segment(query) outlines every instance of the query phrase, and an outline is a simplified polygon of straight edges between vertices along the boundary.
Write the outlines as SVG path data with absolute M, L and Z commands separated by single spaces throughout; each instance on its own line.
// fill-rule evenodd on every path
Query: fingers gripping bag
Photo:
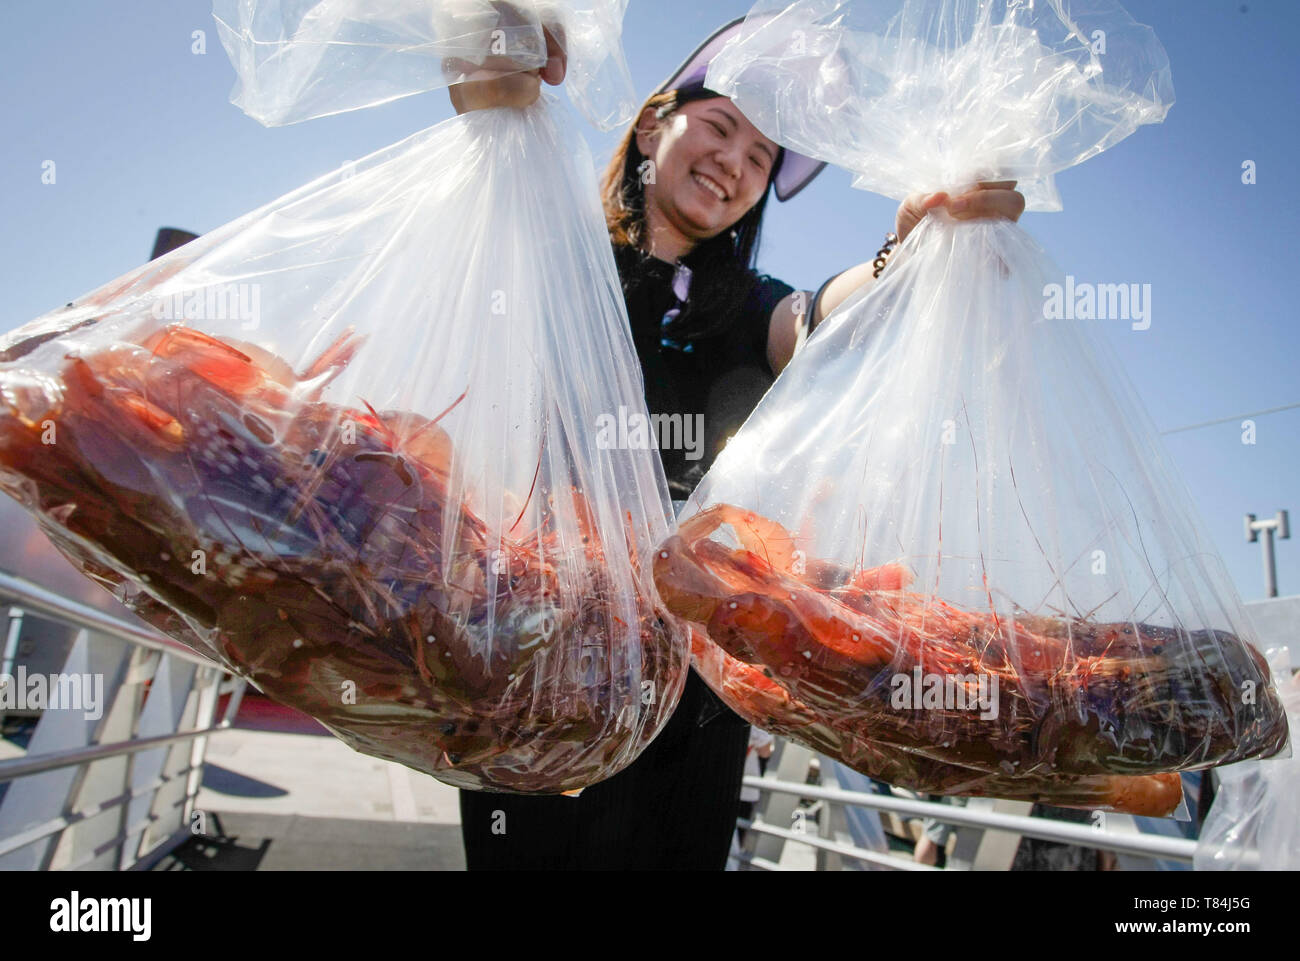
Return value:
M 655 579 L 665 604 L 695 625 L 696 662 L 704 678 L 740 713 L 868 772 L 935 793 L 984 793 L 1166 815 L 1181 802 L 1178 772 L 1278 753 L 1287 745 L 1287 721 L 1225 568 L 1200 531 L 1185 485 L 1162 452 L 1134 391 L 1084 316 L 1060 309 L 1062 274 L 1021 226 L 1005 220 L 956 221 L 933 212 L 905 239 L 876 283 L 850 297 L 822 323 L 722 453 L 679 517 L 680 531 L 656 552 Z M 707 84 L 732 98 L 761 131 L 786 147 L 851 169 L 857 186 L 899 200 L 920 189 L 962 193 L 982 181 L 1017 180 L 1031 210 L 1059 210 L 1053 176 L 1164 117 L 1173 99 L 1166 55 L 1153 34 L 1110 1 L 802 0 L 790 5 L 762 2 L 711 66 Z
M 688 630 L 658 606 L 647 559 L 669 532 L 668 488 L 654 450 L 604 450 L 596 444 L 600 416 L 645 402 L 589 153 L 562 105 L 546 93 L 533 107 L 478 110 L 421 132 L 306 185 L 0 340 L 0 486 L 32 511 L 57 547 L 160 630 L 225 664 L 273 698 L 311 714 L 357 750 L 414 767 L 458 787 L 555 794 L 595 783 L 630 763 L 669 718 L 689 666 Z M 220 34 L 241 76 L 235 99 L 264 124 L 296 121 L 445 85 L 449 80 L 536 68 L 546 61 L 546 32 L 566 43 L 572 92 L 584 113 L 602 125 L 626 114 L 631 98 L 617 37 L 623 3 L 287 2 L 217 2 Z

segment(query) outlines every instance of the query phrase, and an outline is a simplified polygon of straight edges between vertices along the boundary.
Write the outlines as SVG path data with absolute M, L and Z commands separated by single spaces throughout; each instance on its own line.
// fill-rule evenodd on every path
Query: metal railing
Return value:
M 11 678 L 26 620 L 30 618 L 62 626 L 72 635 L 65 670 L 75 674 L 89 667 L 106 679 L 98 718 L 75 717 L 76 711 L 43 710 L 24 754 L 0 760 L 0 868 L 139 870 L 151 866 L 189 837 L 209 737 L 232 726 L 247 682 L 229 676 L 221 667 L 151 631 L 0 571 L 0 602 L 9 606 L 1 673 Z M 230 698 L 219 722 L 215 717 L 223 694 Z
M 848 858 L 872 866 L 905 871 L 937 870 L 900 855 L 864 848 L 844 839 L 845 832 L 833 826 L 836 812 L 852 806 L 912 818 L 928 818 L 966 830 L 968 855 L 949 867 L 986 868 L 993 866 L 1008 867 L 1020 838 L 1032 838 L 1139 857 L 1191 864 L 1198 844 L 1193 840 L 1140 833 L 1127 815 L 1109 814 L 1101 827 L 993 809 L 999 807 L 1028 810 L 1028 802 L 998 802 L 975 798 L 967 808 L 925 800 L 852 790 L 795 779 L 808 773 L 813 752 L 780 738 L 773 761 L 781 770 L 763 777 L 745 776 L 743 784 L 760 792 L 757 817 L 738 820 L 738 827 L 752 833 L 735 858 L 744 869 L 789 870 L 782 863 L 785 843 L 801 844 L 817 852 L 817 869 L 824 869 L 836 859 Z M 1003 857 L 980 858 L 976 852 L 986 837 L 998 837 Z M 817 833 L 784 826 L 796 811 L 817 821 Z M 807 809 L 798 807 L 800 800 L 815 802 Z M 821 770 L 823 782 L 828 772 Z

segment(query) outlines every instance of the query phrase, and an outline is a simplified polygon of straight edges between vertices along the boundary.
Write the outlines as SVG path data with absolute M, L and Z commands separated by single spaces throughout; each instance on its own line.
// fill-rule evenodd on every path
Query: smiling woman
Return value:
M 728 99 L 712 95 L 706 100 L 685 101 L 678 92 L 672 102 L 678 107 L 661 120 L 659 109 L 645 109 L 636 130 L 636 143 L 642 155 L 649 157 L 658 178 L 646 182 L 646 203 L 657 209 L 657 222 L 649 238 L 655 254 L 662 259 L 677 259 L 691 252 L 697 244 L 712 239 L 753 210 L 766 193 L 771 172 L 777 163 L 779 147 L 759 132 Z
M 769 325 L 783 302 L 794 302 L 794 287 L 753 270 L 770 183 L 783 162 L 783 152 L 749 123 L 733 104 L 697 83 L 651 96 L 615 151 L 604 177 L 603 198 L 608 226 L 646 386 L 650 413 L 699 415 L 705 424 L 704 457 L 691 457 L 679 449 L 660 449 L 673 498 L 686 499 L 727 439 L 737 429 L 772 382 L 776 369 L 768 356 Z
M 651 417 L 703 418 L 704 453 L 661 447 L 660 454 L 673 498 L 685 500 L 785 366 L 815 321 L 865 284 L 874 282 L 870 260 L 824 284 L 817 297 L 755 270 L 762 219 L 770 191 L 789 201 L 826 166 L 778 146 L 754 126 L 731 100 L 704 86 L 709 62 L 739 27 L 740 19 L 718 30 L 649 98 L 617 147 L 603 178 L 602 198 Z M 462 830 L 469 868 L 723 869 L 737 816 L 749 728 L 692 671 L 677 709 L 654 743 L 628 769 L 583 791 L 579 797 L 523 797 L 461 791 Z M 451 88 L 456 107 L 520 107 L 518 81 L 485 80 Z M 969 208 L 953 216 L 1017 215 L 1024 202 L 1006 184 L 968 196 Z M 896 230 L 903 236 L 947 195 L 911 198 L 900 210 Z M 530 88 L 563 80 L 554 50 L 546 68 L 533 76 Z

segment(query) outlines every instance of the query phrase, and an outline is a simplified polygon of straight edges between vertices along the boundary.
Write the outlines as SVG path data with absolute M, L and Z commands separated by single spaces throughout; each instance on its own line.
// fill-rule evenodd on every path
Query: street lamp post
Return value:
M 1289 539 L 1289 519 L 1287 510 L 1280 510 L 1274 518 L 1262 521 L 1258 521 L 1253 513 L 1245 516 L 1245 529 L 1247 541 L 1252 543 L 1258 541 L 1260 532 L 1264 534 L 1262 541 L 1263 564 L 1267 597 L 1278 597 L 1274 551 L 1274 532 L 1281 539 Z

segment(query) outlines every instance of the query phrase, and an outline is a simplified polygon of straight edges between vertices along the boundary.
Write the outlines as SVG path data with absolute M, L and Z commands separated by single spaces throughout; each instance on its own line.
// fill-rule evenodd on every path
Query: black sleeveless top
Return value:
M 713 462 L 726 440 L 743 424 L 775 379 L 765 356 L 771 312 L 795 288 L 769 276 L 756 274 L 736 324 L 718 335 L 681 342 L 664 337 L 663 316 L 679 303 L 673 288 L 674 265 L 652 258 L 636 257 L 635 252 L 615 250 L 632 332 L 644 379 L 646 401 L 653 424 L 659 414 L 660 454 L 673 500 L 686 499 Z M 636 282 L 628 284 L 633 270 Z

